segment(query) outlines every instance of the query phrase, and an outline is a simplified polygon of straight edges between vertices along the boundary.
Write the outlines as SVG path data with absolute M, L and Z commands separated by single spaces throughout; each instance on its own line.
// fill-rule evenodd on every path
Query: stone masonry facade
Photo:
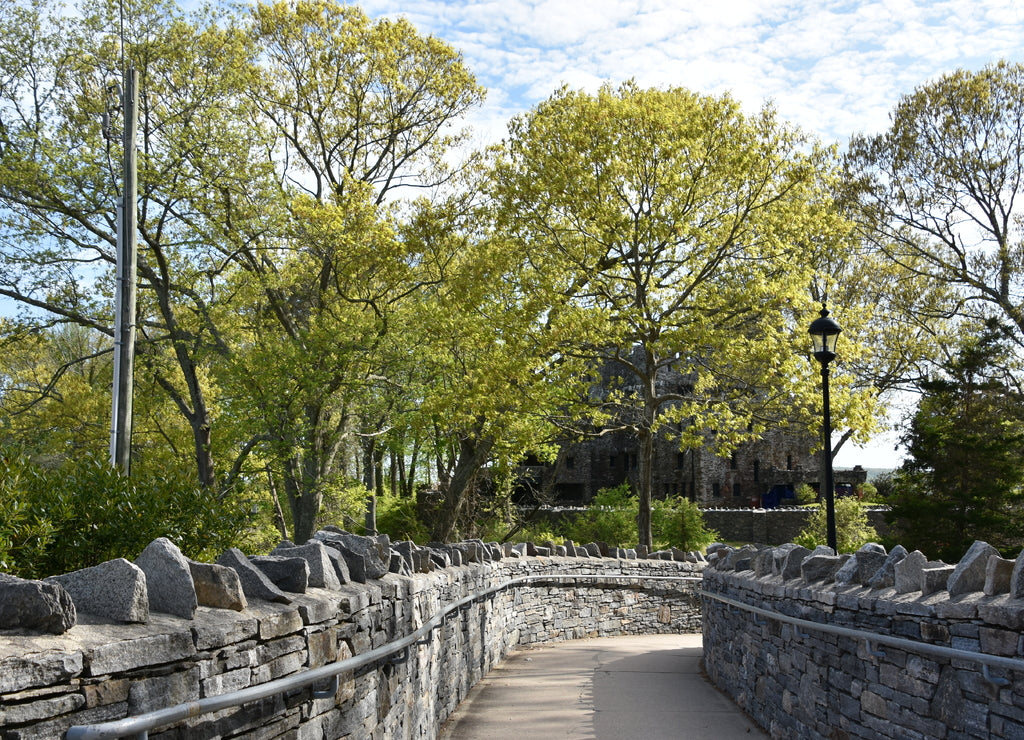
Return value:
M 150 608 L 123 622 L 80 610 L 73 622 L 39 629 L 9 628 L 0 630 L 0 739 L 5 740 L 51 740 L 62 737 L 69 727 L 114 720 L 257 685 L 371 650 L 413 632 L 440 609 L 473 593 L 520 576 L 560 573 L 607 576 L 599 580 L 543 581 L 499 591 L 455 612 L 402 662 L 383 661 L 356 675 L 346 673 L 330 696 L 317 698 L 309 688 L 249 703 L 151 732 L 150 738 L 247 738 L 251 739 L 432 738 L 475 682 L 518 645 L 593 636 L 700 631 L 699 582 L 617 580 L 616 575 L 699 576 L 703 563 L 669 559 L 635 560 L 574 548 L 574 558 L 534 547 L 496 548 L 475 542 L 446 548 L 452 557 L 434 568 L 419 556 L 425 548 L 409 549 L 408 558 L 392 543 L 392 572 L 352 575 L 348 582 L 293 591 L 257 591 L 249 586 L 240 602 L 213 607 L 198 603 L 178 614 Z M 36 585 L 41 593 L 50 582 L 10 582 L 6 586 Z M 150 594 L 149 605 L 161 603 Z
M 704 664 L 711 679 L 775 738 L 789 740 L 958 740 L 997 738 L 1024 739 L 1024 552 L 1015 560 L 1002 559 L 992 547 L 978 541 L 957 566 L 927 560 L 898 546 L 888 553 L 878 545 L 869 545 L 853 555 L 836 556 L 827 547 L 814 552 L 789 544 L 778 547 L 721 548 L 710 554 L 704 574 Z M 736 605 L 750 606 L 813 623 L 861 631 L 870 636 L 898 638 L 893 644 L 824 631 L 747 610 Z M 1010 665 L 984 667 L 977 661 L 928 653 L 924 646 L 949 648 L 1006 659 Z M 730 605 L 707 594 L 733 600 Z

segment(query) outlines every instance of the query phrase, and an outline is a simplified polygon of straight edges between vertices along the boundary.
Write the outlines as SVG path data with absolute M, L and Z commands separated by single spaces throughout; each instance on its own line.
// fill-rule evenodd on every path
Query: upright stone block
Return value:
M 1002 558 L 996 554 L 989 558 L 986 567 L 984 590 L 985 596 L 994 596 L 1009 593 L 1015 561 Z
M 379 579 L 389 572 L 391 557 L 390 539 L 385 534 L 374 537 L 366 537 L 343 532 L 321 530 L 315 533 L 314 538 L 323 541 L 326 545 L 337 548 L 344 556 L 351 572 L 361 568 L 365 579 Z M 358 563 L 348 553 L 361 556 Z M 353 572 L 353 577 L 358 581 L 358 576 Z
M 801 561 L 801 575 L 807 582 L 816 582 L 820 581 L 833 582 L 836 574 L 848 559 L 849 555 L 819 554 L 813 553 Z
M 145 623 L 149 616 L 149 602 L 145 574 L 139 567 L 125 559 L 119 558 L 92 567 L 44 579 L 48 582 L 60 584 L 68 593 L 74 602 L 77 611 L 121 622 L 136 623 Z
M 272 551 L 271 555 L 303 558 L 308 564 L 308 583 L 310 587 L 331 589 L 335 590 L 339 589 L 341 584 L 335 567 L 328 553 L 328 549 L 323 542 L 316 540 L 311 540 L 304 545 L 299 546 L 280 544 Z
M 800 546 L 796 546 L 789 551 L 784 561 L 781 574 L 784 580 L 788 580 L 801 577 L 802 572 L 802 563 L 811 553 L 810 549 Z
M 984 590 L 986 578 L 987 566 L 989 558 L 994 555 L 998 557 L 998 551 L 990 545 L 981 541 L 975 541 L 964 556 L 956 566 L 949 577 L 947 587 L 951 597 L 973 592 L 980 592 Z
M 230 548 L 217 559 L 217 564 L 232 568 L 238 574 L 245 596 L 249 599 L 259 599 L 279 603 L 290 604 L 293 600 L 279 588 L 237 548 Z
M 75 625 L 77 621 L 77 614 L 73 600 L 66 590 L 59 584 L 35 580 L 27 580 L 8 575 L 0 574 L 0 630 L 36 630 L 52 634 L 62 634 Z
M 198 602 L 202 606 L 240 611 L 246 610 L 247 602 L 238 573 L 232 568 L 222 565 L 198 562 L 189 560 L 189 565 Z
M 177 546 L 167 538 L 158 538 L 150 543 L 134 562 L 146 575 L 146 579 L 150 610 L 170 614 L 189 620 L 193 619 L 198 603 L 196 591 L 188 561 Z
M 928 563 L 927 557 L 920 550 L 916 550 L 894 565 L 894 574 L 895 586 L 897 593 L 910 593 L 922 590 L 922 570 Z
M 922 569 L 921 573 L 922 575 L 921 588 L 922 594 L 926 596 L 942 590 L 948 590 L 950 579 L 955 570 L 955 566 L 940 563 L 938 564 L 930 564 Z
M 274 555 L 269 556 L 254 556 L 249 558 L 250 562 L 265 574 L 277 587 L 283 591 L 294 593 L 304 593 L 308 590 L 309 578 L 309 566 L 305 558 Z
M 878 589 L 895 586 L 895 568 L 896 564 L 908 556 L 908 551 L 901 545 L 896 545 L 886 558 L 882 565 L 875 574 L 871 577 L 866 585 L 874 589 Z
M 1011 578 L 1010 589 L 1010 594 L 1012 598 L 1024 598 L 1024 550 L 1016 558 Z

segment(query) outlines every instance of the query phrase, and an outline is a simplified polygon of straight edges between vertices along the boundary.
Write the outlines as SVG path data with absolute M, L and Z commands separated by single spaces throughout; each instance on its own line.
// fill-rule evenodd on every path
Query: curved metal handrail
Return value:
M 750 611 L 756 615 L 808 629 L 864 641 L 867 652 L 876 657 L 884 657 L 884 652 L 874 649 L 874 645 L 886 645 L 910 652 L 952 659 L 971 661 L 982 665 L 984 679 L 997 686 L 1004 686 L 1010 683 L 1007 679 L 991 676 L 990 668 L 995 667 L 1024 673 L 1024 660 L 913 641 L 908 639 L 837 626 L 793 617 L 774 611 L 750 605 L 701 589 L 701 596 L 713 599 L 734 607 Z
M 330 688 L 312 692 L 315 698 L 325 698 L 333 695 L 337 688 L 338 676 L 343 673 L 352 672 L 376 663 L 416 644 L 424 644 L 431 639 L 428 635 L 443 624 L 450 613 L 499 591 L 537 581 L 564 580 L 703 581 L 699 576 L 649 576 L 618 574 L 537 574 L 516 577 L 502 583 L 481 589 L 447 606 L 438 613 L 426 620 L 422 626 L 410 634 L 362 654 L 277 679 L 263 684 L 154 711 L 132 717 L 89 725 L 78 725 L 70 727 L 66 735 L 67 740 L 105 740 L 133 736 L 138 740 L 147 740 L 149 730 L 184 720 L 288 692 L 327 680 L 331 681 Z

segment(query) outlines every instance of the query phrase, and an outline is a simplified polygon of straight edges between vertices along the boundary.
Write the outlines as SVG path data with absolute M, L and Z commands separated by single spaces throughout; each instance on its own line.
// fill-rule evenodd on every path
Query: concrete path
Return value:
M 699 665 L 702 654 L 701 634 L 614 637 L 580 640 L 518 649 L 476 685 L 441 729 L 442 740 L 633 740 L 726 740 L 764 738 L 769 737 L 702 676 Z

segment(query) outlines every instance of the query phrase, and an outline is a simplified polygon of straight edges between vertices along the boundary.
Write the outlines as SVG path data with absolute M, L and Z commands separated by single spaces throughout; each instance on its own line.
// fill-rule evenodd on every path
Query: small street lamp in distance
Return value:
M 828 546 L 838 553 L 837 542 L 834 499 L 835 493 L 831 441 L 831 423 L 828 364 L 837 357 L 835 351 L 838 337 L 841 331 L 840 325 L 830 317 L 826 306 L 827 298 L 822 304 L 820 316 L 811 323 L 809 330 L 812 339 L 814 356 L 822 365 L 823 415 L 823 454 L 824 489 L 826 508 L 826 534 Z

